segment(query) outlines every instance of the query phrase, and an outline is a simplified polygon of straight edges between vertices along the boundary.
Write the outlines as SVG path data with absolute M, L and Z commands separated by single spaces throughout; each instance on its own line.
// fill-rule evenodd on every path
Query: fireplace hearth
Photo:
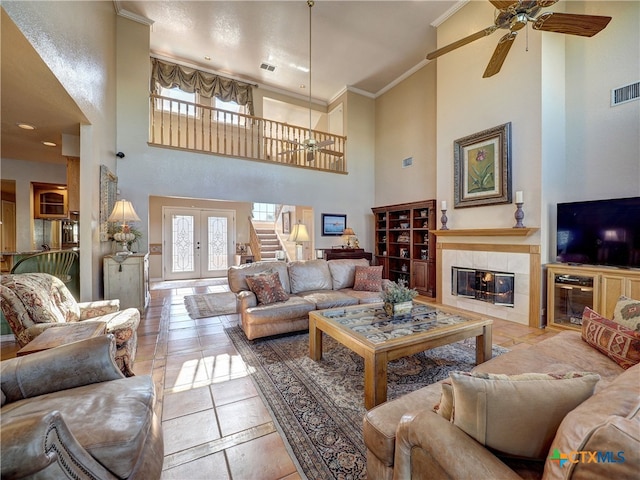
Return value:
M 452 295 L 475 299 L 481 301 L 497 305 L 510 307 L 514 307 L 514 286 L 515 274 L 488 270 L 482 270 L 459 267 L 452 267 Z

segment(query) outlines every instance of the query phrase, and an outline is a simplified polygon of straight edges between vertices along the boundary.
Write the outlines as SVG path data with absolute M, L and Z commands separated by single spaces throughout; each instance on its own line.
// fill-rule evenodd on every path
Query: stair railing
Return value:
M 253 224 L 252 217 L 249 216 L 249 230 L 250 240 L 249 245 L 255 261 L 259 261 L 262 260 L 261 253 L 261 243 Z

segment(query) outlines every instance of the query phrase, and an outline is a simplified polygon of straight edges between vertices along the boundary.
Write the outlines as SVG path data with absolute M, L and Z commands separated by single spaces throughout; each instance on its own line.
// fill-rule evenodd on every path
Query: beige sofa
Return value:
M 370 291 L 354 290 L 355 266 L 370 266 L 367 259 L 340 259 L 327 261 L 319 258 L 319 260 L 299 261 L 288 263 L 280 261 L 270 261 L 258 262 L 231 267 L 228 271 L 228 282 L 231 291 L 237 294 L 239 311 L 241 315 L 242 327 L 248 339 L 253 339 L 278 334 L 298 331 L 308 329 L 308 313 L 314 310 L 348 306 L 360 303 L 373 303 L 381 301 L 380 291 Z M 284 291 L 290 296 L 286 301 L 260 305 L 256 296 L 251 290 L 246 280 L 247 276 L 260 274 L 268 271 L 277 272 Z M 382 280 L 382 289 L 387 285 L 388 280 Z
M 433 407 L 441 401 L 442 382 L 431 385 L 369 410 L 364 419 L 363 433 L 367 451 L 367 470 L 369 480 L 386 479 L 446 479 L 591 478 L 636 478 L 640 469 L 640 364 L 626 370 L 585 342 L 579 332 L 565 331 L 527 349 L 515 349 L 476 367 L 473 371 L 512 374 L 531 372 L 565 372 L 570 371 L 595 372 L 601 376 L 593 395 L 567 414 L 558 429 L 545 461 L 516 460 L 500 457 L 434 411 Z M 573 454 L 563 467 L 549 458 L 555 450 L 563 454 Z M 584 462 L 577 451 L 600 452 L 602 462 L 590 462 L 588 454 L 584 454 Z M 540 418 L 549 416 L 551 408 L 539 412 Z M 513 431 L 514 435 L 527 436 L 528 432 Z M 530 404 L 522 408 L 536 408 Z

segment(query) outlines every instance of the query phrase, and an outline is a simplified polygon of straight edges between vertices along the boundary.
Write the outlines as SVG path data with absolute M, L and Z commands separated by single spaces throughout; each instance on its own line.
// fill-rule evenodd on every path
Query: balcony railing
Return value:
M 346 137 L 313 130 L 310 133 L 317 143 L 331 142 L 311 153 L 301 145 L 309 135 L 309 129 L 261 118 L 218 109 L 204 105 L 182 101 L 162 96 L 150 94 L 150 144 L 159 146 L 240 158 L 344 174 L 348 173 L 345 152 Z

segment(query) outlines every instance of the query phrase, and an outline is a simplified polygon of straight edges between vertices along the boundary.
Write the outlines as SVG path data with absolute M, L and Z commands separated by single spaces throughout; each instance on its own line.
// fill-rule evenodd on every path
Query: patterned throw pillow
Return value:
M 600 376 L 593 373 L 571 372 L 563 374 L 528 373 L 516 375 L 458 372 L 452 372 L 450 376 L 453 390 L 453 424 L 475 439 L 480 443 L 507 455 L 531 459 L 544 459 L 548 456 L 549 448 L 564 417 L 571 411 L 592 395 Z
M 640 300 L 635 300 L 621 295 L 614 309 L 613 321 L 633 330 L 640 331 Z
M 280 281 L 280 278 L 278 272 L 273 272 L 273 273 L 248 276 L 246 278 L 247 283 L 252 292 L 256 295 L 259 304 L 264 305 L 288 300 L 289 296 L 285 291 Z
M 626 369 L 640 362 L 640 333 L 601 316 L 588 307 L 585 307 L 582 318 L 582 337 L 584 341 L 616 362 L 623 368 Z
M 353 290 L 360 291 L 369 291 L 378 292 L 382 290 L 382 272 L 383 266 L 355 266 L 355 277 Z

